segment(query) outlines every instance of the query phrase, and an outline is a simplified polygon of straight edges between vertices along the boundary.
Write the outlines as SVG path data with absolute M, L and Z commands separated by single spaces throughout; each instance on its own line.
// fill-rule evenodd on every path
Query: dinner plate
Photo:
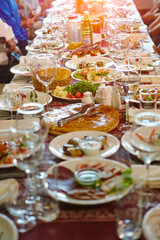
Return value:
M 121 139 L 121 143 L 125 150 L 134 155 L 136 155 L 135 150 L 132 146 L 132 144 L 130 140 L 131 138 L 130 133 L 131 135 L 131 131 L 127 131 L 122 137 Z M 160 156 L 154 159 L 156 161 L 160 161 Z
M 47 176 L 44 180 L 44 185 L 49 187 L 45 189 L 51 197 L 55 198 L 55 195 L 60 201 L 72 204 L 79 205 L 91 205 L 102 204 L 113 201 L 117 199 L 117 197 L 116 193 L 111 193 L 113 194 L 106 195 L 106 197 L 102 199 L 90 200 L 81 200 L 70 197 L 63 191 L 56 192 L 56 193 L 50 189 L 49 185 L 47 182 Z M 66 168 L 67 168 L 73 172 L 75 172 L 80 164 L 83 164 L 88 163 L 90 166 L 96 164 L 104 164 L 108 166 L 116 167 L 122 170 L 126 170 L 128 168 L 126 165 L 114 160 L 106 159 L 98 158 L 100 159 L 96 159 L 82 160 L 83 159 L 67 161 L 59 163 L 58 166 L 62 166 Z M 53 166 L 49 168 L 46 173 L 48 175 L 52 174 L 52 171 L 55 166 Z M 124 190 L 121 195 L 120 197 L 124 196 L 127 192 L 128 192 L 129 188 L 125 190 Z M 64 181 L 64 184 L 70 184 L 69 180 L 68 183 Z
M 160 239 L 160 204 L 157 205 L 157 206 L 150 209 L 145 215 L 142 222 L 142 227 L 144 235 L 147 240 L 151 240 L 152 239 L 156 240 Z
M 109 72 L 107 76 L 110 76 L 111 78 L 111 79 L 107 81 L 103 80 L 104 81 L 102 82 L 108 83 L 113 82 L 115 78 L 115 76 L 116 70 L 112 68 L 96 68 L 96 71 L 98 71 L 102 69 L 108 70 Z M 83 78 L 83 79 L 77 77 L 77 79 L 74 75 L 79 73 L 80 72 L 84 70 L 85 72 L 85 69 L 79 69 L 75 71 L 73 71 L 71 75 L 74 80 L 78 81 L 87 80 L 88 82 L 87 78 Z M 93 82 L 95 81 L 91 81 L 89 82 L 96 83 L 101 83 L 102 81 L 97 81 Z M 92 72 L 93 71 L 91 67 L 89 71 L 90 72 Z
M 115 64 L 114 63 L 110 58 L 104 57 L 100 57 L 96 56 L 98 57 L 84 57 L 70 60 L 65 63 L 66 67 L 71 68 L 69 69 L 74 69 L 74 70 L 78 69 L 78 64 L 80 64 L 82 62 L 90 63 L 95 64 L 100 61 L 103 61 L 104 62 L 104 66 L 102 66 L 106 68 L 111 66 Z
M 3 214 L 0 214 L 0 235 L 2 236 L 1 239 L 4 240 L 18 240 L 18 231 L 16 226 L 12 220 L 10 218 Z
M 149 72 L 154 70 L 153 63 L 152 64 L 152 59 L 149 57 L 141 57 L 141 60 L 140 59 L 139 61 L 137 57 L 137 63 L 136 62 L 136 57 L 133 56 L 133 57 L 135 60 L 135 61 L 132 62 L 132 59 L 129 59 L 129 64 L 134 65 L 137 67 L 137 70 L 140 70 L 144 72 L 147 72 L 145 71 Z M 122 64 L 128 64 L 128 60 L 127 59 L 123 61 Z M 141 61 L 141 69 L 140 68 L 140 64 L 139 62 Z M 130 57 L 132 57 L 131 55 Z
M 45 106 L 46 104 L 47 106 L 47 100 L 46 93 L 42 92 L 35 91 L 35 92 L 37 95 L 37 103 L 39 103 Z M 3 95 L 0 95 L 0 109 L 6 111 L 10 111 L 10 109 L 7 105 L 3 97 Z M 48 93 L 48 98 L 49 104 L 52 100 L 52 95 L 51 97 Z M 16 111 L 15 109 L 14 111 Z
M 25 65 L 25 64 L 19 64 L 14 66 L 9 70 L 14 74 L 25 76 L 30 76 L 33 75 L 29 73 L 29 69 L 28 71 Z
M 84 136 L 88 135 L 94 137 L 92 138 L 96 138 L 101 135 L 107 136 L 107 144 L 106 144 L 104 149 L 102 151 L 101 149 L 99 153 L 97 156 L 93 155 L 94 156 L 88 156 L 84 155 L 80 158 L 82 159 L 89 159 L 97 157 L 97 158 L 102 157 L 104 158 L 109 156 L 113 154 L 119 149 L 120 145 L 120 143 L 118 139 L 114 136 L 110 134 L 104 132 L 98 131 L 78 131 L 76 132 L 72 132 L 61 135 L 55 138 L 51 141 L 49 145 L 49 149 L 53 155 L 54 154 L 57 157 L 62 159 L 65 160 L 75 160 L 79 159 L 79 157 L 74 157 L 64 154 L 63 149 L 63 145 L 68 143 L 69 140 L 76 137 L 80 138 L 84 138 Z

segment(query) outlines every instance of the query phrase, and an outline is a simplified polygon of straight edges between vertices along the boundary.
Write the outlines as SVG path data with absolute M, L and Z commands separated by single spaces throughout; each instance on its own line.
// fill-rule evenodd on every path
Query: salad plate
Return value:
M 159 104 L 160 102 L 160 84 L 143 84 L 139 86 L 139 89 L 135 94 L 130 100 L 131 103 L 135 103 L 139 104 L 140 103 L 139 98 L 139 90 L 142 89 L 147 89 L 145 90 L 150 89 L 157 89 L 157 104 Z
M 18 232 L 17 228 L 15 224 L 10 218 L 3 214 L 0 214 L 0 235 L 2 240 L 18 240 Z
M 58 164 L 58 171 L 57 190 L 59 191 L 54 191 L 56 190 L 52 188 L 52 181 L 54 181 L 55 180 L 53 175 L 52 175 L 55 169 L 55 166 L 50 167 L 47 171 L 46 174 L 47 177 L 44 180 L 44 185 L 46 186 L 46 190 L 51 197 L 55 198 L 55 195 L 60 201 L 64 202 L 77 205 L 94 205 L 107 203 L 113 201 L 114 201 L 118 198 L 122 197 L 129 191 L 131 186 L 128 183 L 126 187 L 123 191 L 121 195 L 117 197 L 117 195 L 114 190 L 112 193 L 108 194 L 105 192 L 103 192 L 104 194 L 103 198 L 92 199 L 88 198 L 78 199 L 78 198 L 71 195 L 69 193 L 73 191 L 79 189 L 76 182 L 74 175 L 75 171 L 79 170 L 77 169 L 82 169 L 85 164 L 86 169 L 87 168 L 101 169 L 102 173 L 105 168 L 114 169 L 119 171 L 120 175 L 123 174 L 123 171 L 127 171 L 128 167 L 124 164 L 120 163 L 120 162 L 108 159 L 99 158 L 97 159 L 90 159 L 86 161 L 81 159 L 62 162 Z M 80 188 L 83 192 L 83 190 L 87 192 L 91 189 L 85 188 Z M 116 181 L 114 177 L 112 174 L 114 181 L 114 185 Z M 65 180 L 64 182 L 64 177 L 62 181 L 62 176 L 65 176 Z M 94 192 L 98 191 L 99 192 L 97 188 Z
M 83 68 L 85 69 L 80 69 L 73 72 L 72 73 L 71 75 L 73 79 L 79 81 L 86 80 L 93 83 L 99 83 L 104 82 L 109 83 L 114 81 L 115 77 L 116 70 L 112 68 Z
M 148 240 L 152 239 L 157 240 L 160 238 L 160 204 L 157 205 L 157 206 L 150 209 L 145 215 L 142 222 L 142 228 L 145 238 Z
M 106 136 L 107 138 L 107 142 L 104 147 L 104 149 L 99 151 L 96 157 L 95 155 L 92 156 L 83 155 L 82 154 L 81 159 L 89 159 L 97 157 L 97 158 L 102 157 L 104 158 L 109 156 L 113 154 L 119 149 L 120 145 L 119 140 L 114 136 L 110 134 L 104 132 L 98 131 L 76 131 L 78 132 L 73 132 L 64 134 L 57 137 L 52 140 L 49 145 L 49 149 L 53 155 L 64 160 L 76 160 L 80 158 L 78 157 L 74 157 L 66 155 L 63 150 L 63 145 L 68 143 L 69 140 L 78 136 L 78 138 L 82 139 L 85 136 L 90 136 L 96 139 L 99 136 Z
M 30 76 L 33 74 L 30 74 L 28 69 L 26 68 L 25 64 L 19 64 L 14 66 L 9 70 L 14 74 L 25 76 Z
M 82 66 L 81 68 L 90 67 L 90 66 L 95 65 L 96 67 L 100 67 L 99 66 L 107 68 L 113 65 L 114 65 L 114 63 L 111 59 L 106 57 L 101 57 L 97 56 L 95 57 L 84 57 L 70 60 L 65 63 L 66 67 L 68 67 L 68 68 L 76 70 L 76 69 L 80 69 L 80 68 L 81 64 Z M 84 64 L 85 67 L 83 67 Z

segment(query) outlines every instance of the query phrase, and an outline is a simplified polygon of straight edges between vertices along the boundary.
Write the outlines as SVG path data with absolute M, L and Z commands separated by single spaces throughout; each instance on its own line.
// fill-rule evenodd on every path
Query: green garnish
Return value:
M 151 67 L 152 67 L 152 64 L 149 64 L 146 66 Z
M 38 102 L 38 96 L 36 92 L 34 90 L 34 96 L 32 91 L 31 90 L 30 97 L 30 99 L 32 103 L 35 99 L 35 102 Z
M 73 77 L 76 78 L 81 79 L 85 79 L 85 77 L 78 74 L 73 74 Z
M 87 91 L 91 92 L 94 96 L 96 94 L 96 90 L 97 90 L 100 84 L 100 83 L 93 84 L 90 82 L 83 80 L 80 82 L 78 82 L 64 88 L 64 91 L 67 91 L 68 93 L 70 92 L 74 95 L 78 92 L 82 93 L 81 94 Z

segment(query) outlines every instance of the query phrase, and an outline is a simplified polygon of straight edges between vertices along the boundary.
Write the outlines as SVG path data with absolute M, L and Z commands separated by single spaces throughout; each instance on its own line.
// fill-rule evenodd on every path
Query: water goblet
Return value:
M 128 52 L 128 43 L 127 39 L 122 37 L 123 38 L 115 37 L 111 37 L 109 40 L 109 57 L 115 62 L 116 66 L 120 65 L 120 64 L 123 60 L 127 58 Z
M 65 43 L 63 37 L 61 33 L 57 34 L 56 34 L 48 36 L 46 43 L 46 49 L 48 53 L 53 55 L 54 58 L 57 62 L 59 64 L 61 58 L 64 52 L 65 48 Z
M 155 118 L 149 114 L 152 118 L 151 120 L 151 117 L 149 121 L 146 120 L 147 116 L 148 115 L 144 115 L 145 117 L 143 122 L 141 121 L 143 125 L 135 128 L 131 131 L 130 138 L 131 143 L 135 151 L 137 157 L 143 161 L 146 166 L 146 189 L 148 193 L 149 191 L 149 168 L 152 161 L 159 155 L 160 151 L 160 142 L 159 137 L 160 127 L 159 123 L 160 121 L 156 121 L 157 117 L 157 115 Z M 143 117 L 143 113 L 141 113 L 142 119 Z M 149 201 L 149 200 L 150 199 L 146 200 Z
M 34 67 L 35 71 L 35 75 L 39 82 L 45 86 L 46 90 L 47 109 L 48 111 L 48 102 L 49 84 L 53 82 L 56 76 L 57 72 L 57 62 L 54 57 L 53 54 L 39 54 L 41 55 L 37 55 L 35 59 L 35 63 Z
M 4 100 L 7 105 L 7 106 L 10 110 L 11 114 L 11 119 L 13 119 L 13 111 L 17 109 L 19 105 L 20 100 L 19 95 L 19 94 L 18 90 L 14 88 L 10 88 L 6 87 L 3 92 L 3 94 Z
M 128 110 L 129 100 L 137 91 L 140 83 L 140 80 L 138 72 L 136 67 L 132 65 L 121 65 L 117 67 L 117 72 L 116 77 L 114 83 L 114 87 L 118 95 L 125 101 L 126 105 L 126 119 L 124 124 L 120 124 L 118 127 L 120 131 L 124 132 L 130 129 L 131 125 L 129 122 Z

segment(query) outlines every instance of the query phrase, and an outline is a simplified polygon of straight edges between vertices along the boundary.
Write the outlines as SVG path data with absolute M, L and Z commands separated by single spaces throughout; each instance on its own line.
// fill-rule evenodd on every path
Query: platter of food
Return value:
M 131 170 L 125 165 L 119 162 L 108 159 L 98 158 L 100 159 L 95 159 L 83 160 L 81 159 L 77 160 L 73 160 L 62 162 L 58 165 L 57 169 L 58 173 L 57 186 L 56 190 L 51 187 L 55 184 L 52 184 L 55 180 L 53 173 L 55 169 L 55 166 L 53 166 L 46 171 L 47 176 L 44 181 L 44 184 L 48 186 L 46 189 L 49 195 L 54 198 L 56 195 L 60 201 L 72 204 L 81 205 L 91 205 L 102 204 L 113 201 L 117 199 L 116 188 L 116 184 L 123 185 L 122 190 L 121 196 L 124 196 L 129 190 L 132 183 Z M 118 182 L 118 175 L 124 177 L 122 182 Z M 90 176 L 90 171 L 92 173 Z M 92 177 L 94 173 L 94 178 Z
M 72 78 L 78 81 L 86 80 L 87 81 L 96 83 L 107 82 L 105 83 L 113 82 L 115 78 L 115 76 L 116 70 L 112 68 L 83 68 L 85 69 L 80 69 L 75 71 L 71 73 Z
M 160 61 L 159 60 L 155 60 L 149 57 L 141 57 L 141 59 L 137 57 L 137 58 L 133 56 L 134 57 L 131 57 L 122 62 L 122 64 L 125 64 L 123 65 L 128 64 L 134 65 L 136 66 L 138 70 L 140 70 L 144 72 L 145 71 L 150 72 L 148 71 L 153 71 L 160 63 Z
M 88 68 L 95 67 L 103 67 L 107 68 L 115 64 L 114 63 L 110 58 L 105 57 L 101 57 L 95 56 L 97 57 L 84 57 L 70 60 L 66 61 L 65 66 L 71 69 L 77 70 L 76 69 Z
M 73 160 L 79 159 L 80 156 L 82 160 L 83 159 L 89 159 L 97 157 L 107 157 L 113 154 L 118 150 L 120 145 L 118 139 L 112 135 L 104 132 L 96 131 L 80 131 L 76 132 L 73 132 L 64 134 L 55 138 L 51 141 L 49 145 L 49 149 L 55 156 L 64 160 L 70 160 L 75 159 Z M 84 149 L 84 144 L 86 145 Z M 90 148 L 92 148 L 92 153 Z M 88 153 L 86 152 L 88 149 Z
M 60 99 L 72 102 L 81 102 L 82 97 L 85 92 L 91 92 L 93 97 L 95 96 L 97 90 L 100 85 L 99 83 L 95 84 L 87 81 L 82 80 L 81 82 L 77 82 L 73 84 L 67 86 L 61 87 L 62 86 L 57 86 L 51 93 L 52 96 L 58 99 Z
M 11 157 L 9 153 L 9 126 L 7 131 L 7 129 L 1 130 L 0 131 L 0 168 L 8 168 L 13 167 L 15 166 Z M 3 123 L 3 119 L 2 121 L 2 125 L 4 125 Z
M 150 97 L 151 98 L 147 100 L 153 101 L 152 100 L 152 89 L 157 89 L 157 104 L 159 104 L 160 102 L 160 84 L 143 84 L 145 85 L 140 85 L 138 90 L 135 94 L 130 100 L 131 103 L 134 103 L 139 104 L 140 102 L 140 97 L 139 93 L 140 89 L 144 89 L 145 92 L 149 91 L 151 93 Z
M 97 42 L 93 44 L 89 44 L 83 45 L 73 50 L 67 51 L 63 54 L 63 58 L 70 59 L 75 58 L 73 59 L 80 58 L 87 56 L 89 57 L 94 56 L 98 56 L 98 57 L 107 55 L 108 53 L 108 49 L 101 46 L 102 45 L 101 42 Z
M 160 214 L 160 204 L 158 204 L 158 205 L 150 209 L 144 216 L 142 223 L 142 228 L 144 235 L 146 238 L 148 240 L 152 239 L 157 240 L 160 238 L 160 216 L 159 218 Z
M 119 115 L 118 111 L 114 108 L 110 106 L 100 105 L 95 109 L 92 112 L 92 116 L 89 116 L 85 115 L 72 121 L 67 123 L 62 126 L 57 126 L 57 121 L 61 119 L 62 118 L 67 117 L 79 112 L 80 111 L 82 107 L 81 103 L 77 103 L 75 104 L 70 104 L 66 106 L 62 106 L 56 107 L 51 111 L 47 113 L 47 121 L 46 123 L 44 118 L 43 121 L 43 125 L 48 124 L 49 126 L 49 130 L 50 134 L 57 135 L 58 135 L 70 132 L 81 131 L 94 131 L 109 132 L 116 128 L 119 123 Z

